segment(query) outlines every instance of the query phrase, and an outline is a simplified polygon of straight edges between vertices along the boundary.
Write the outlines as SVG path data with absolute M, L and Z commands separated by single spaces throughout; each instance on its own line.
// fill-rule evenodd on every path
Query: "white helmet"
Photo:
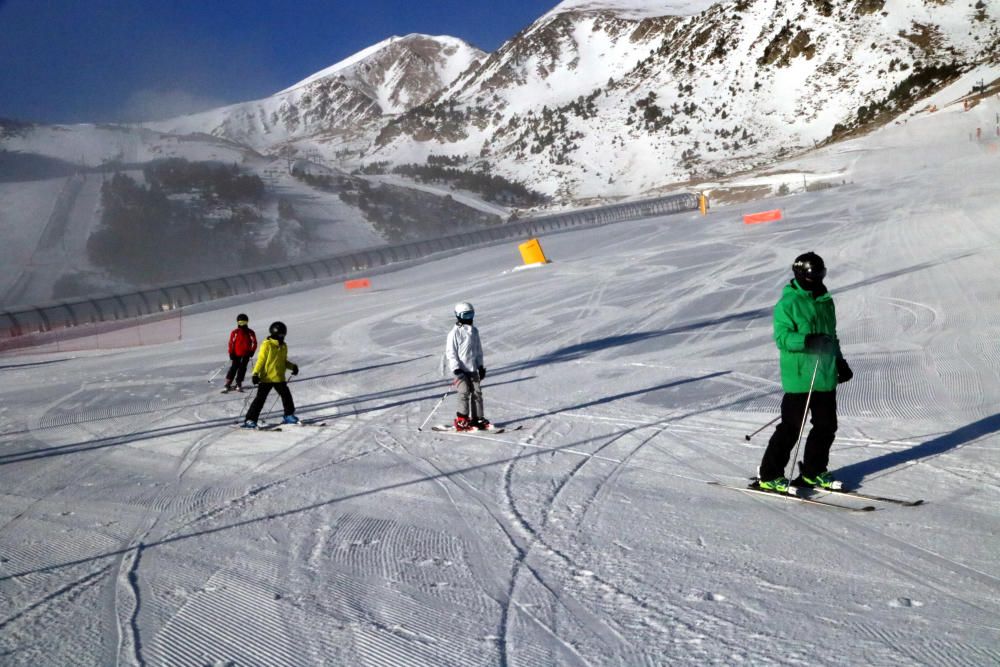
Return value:
M 454 307 L 454 314 L 458 320 L 467 321 L 472 321 L 474 317 L 475 313 L 473 305 L 467 302 L 459 302 Z

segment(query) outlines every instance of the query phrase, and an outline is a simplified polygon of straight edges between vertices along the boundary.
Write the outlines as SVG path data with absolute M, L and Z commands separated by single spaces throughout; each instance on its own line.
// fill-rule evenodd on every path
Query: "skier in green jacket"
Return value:
M 780 354 L 780 373 L 784 394 L 781 405 L 781 419 L 769 442 L 758 470 L 758 488 L 785 493 L 789 492 L 791 487 L 840 488 L 840 484 L 827 470 L 829 454 L 837 428 L 836 385 L 851 379 L 854 375 L 841 353 L 836 331 L 836 314 L 832 297 L 823 283 L 826 273 L 826 267 L 821 257 L 812 251 L 796 257 L 792 267 L 794 278 L 784 287 L 782 295 L 774 310 L 774 339 Z M 806 440 L 798 477 L 790 483 L 784 474 L 790 454 L 798 441 L 807 409 L 811 414 L 812 427 Z

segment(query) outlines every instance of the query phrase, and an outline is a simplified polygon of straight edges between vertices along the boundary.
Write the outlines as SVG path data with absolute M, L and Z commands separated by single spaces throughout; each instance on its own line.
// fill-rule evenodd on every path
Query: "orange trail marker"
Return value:
M 781 209 L 775 209 L 773 210 L 744 215 L 744 224 L 754 224 L 779 220 L 782 219 Z

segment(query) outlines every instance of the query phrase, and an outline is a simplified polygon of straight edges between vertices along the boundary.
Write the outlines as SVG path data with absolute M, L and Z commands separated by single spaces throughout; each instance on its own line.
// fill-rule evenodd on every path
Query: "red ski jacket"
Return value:
M 241 356 L 249 356 L 253 355 L 257 348 L 257 339 L 254 331 L 248 327 L 238 327 L 231 332 L 229 341 L 228 350 L 229 355 Z

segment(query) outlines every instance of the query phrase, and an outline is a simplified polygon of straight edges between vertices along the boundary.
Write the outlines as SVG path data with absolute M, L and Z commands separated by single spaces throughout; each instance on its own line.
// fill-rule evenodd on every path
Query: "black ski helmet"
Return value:
M 249 318 L 246 314 L 242 313 L 241 313 L 239 314 L 238 314 L 236 319 L 238 324 L 248 324 L 249 320 Z
M 798 256 L 795 260 L 792 267 L 794 277 L 799 284 L 804 288 L 809 289 L 822 283 L 826 275 L 826 269 L 824 261 L 819 255 L 811 251 Z
M 287 333 L 287 327 L 283 322 L 279 321 L 274 321 L 270 326 L 269 331 L 270 335 L 279 338 L 283 338 Z

